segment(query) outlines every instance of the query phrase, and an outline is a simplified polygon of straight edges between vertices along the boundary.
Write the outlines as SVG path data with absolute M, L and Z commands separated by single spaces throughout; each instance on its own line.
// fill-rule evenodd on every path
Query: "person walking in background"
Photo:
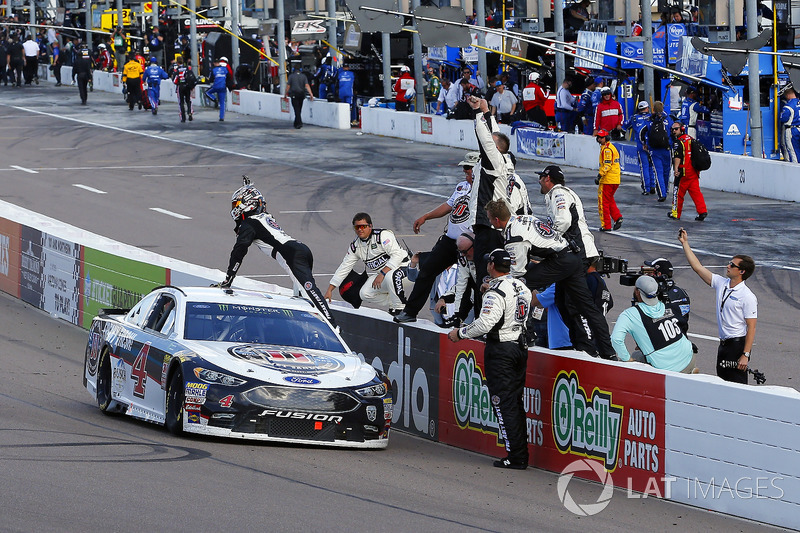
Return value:
M 88 49 L 83 48 L 74 63 L 73 67 L 73 73 L 76 77 L 82 106 L 83 105 L 87 105 L 88 93 L 88 84 L 91 78 L 93 63 Z
M 212 84 L 211 88 L 206 92 L 206 96 L 212 100 L 217 102 L 219 106 L 219 122 L 224 121 L 225 113 L 225 108 L 227 97 L 227 88 L 232 82 L 230 71 L 227 67 L 227 59 L 223 57 L 214 61 L 214 67 L 211 72 Z M 223 65 L 223 59 L 226 60 Z
M 632 116 L 625 126 L 626 129 L 632 129 L 633 133 L 633 137 L 636 142 L 638 160 L 641 172 L 641 185 L 642 195 L 656 194 L 654 179 L 654 169 L 646 138 L 651 116 L 649 105 L 646 101 L 640 101 L 637 106 L 637 113 Z
M 306 92 L 312 102 L 315 99 L 307 77 L 297 66 L 287 80 L 287 86 L 285 96 L 291 99 L 292 107 L 294 111 L 294 128 L 299 129 L 303 127 L 302 118 L 302 109 Z
M 141 78 L 143 73 L 143 69 L 139 61 L 131 54 L 128 59 L 123 68 L 122 81 L 125 85 L 127 90 L 127 99 L 130 111 L 134 109 L 134 105 L 138 105 L 140 110 L 142 107 Z
M 670 134 L 673 120 L 664 112 L 664 104 L 660 101 L 655 101 L 653 105 L 653 112 L 649 119 L 649 123 L 645 131 L 645 143 L 649 151 L 654 170 L 654 182 L 659 202 L 664 202 L 667 196 L 672 166 L 672 160 Z
M 673 149 L 673 161 L 675 182 L 673 188 L 673 209 L 668 214 L 669 218 L 680 220 L 685 196 L 688 192 L 694 203 L 698 214 L 694 220 L 703 221 L 707 216 L 707 208 L 699 184 L 699 172 L 695 170 L 691 159 L 693 138 L 686 132 L 684 127 L 680 122 L 676 122 L 671 129 L 676 140 Z
M 624 221 L 615 201 L 615 194 L 621 182 L 621 170 L 619 160 L 619 152 L 610 140 L 608 131 L 601 129 L 596 132 L 596 141 L 600 144 L 599 169 L 595 182 L 598 186 L 598 208 L 601 224 L 600 231 L 618 230 Z
M 160 85 L 162 79 L 168 79 L 169 76 L 165 70 L 158 65 L 156 57 L 150 57 L 150 65 L 144 70 L 144 79 L 147 84 L 148 97 L 150 101 L 153 116 L 157 114 L 159 103 L 160 105 Z

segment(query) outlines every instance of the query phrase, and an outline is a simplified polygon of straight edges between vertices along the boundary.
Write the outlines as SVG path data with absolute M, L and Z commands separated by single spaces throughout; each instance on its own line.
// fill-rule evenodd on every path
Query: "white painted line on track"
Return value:
M 339 172 L 327 171 L 312 167 L 249 154 L 226 149 L 162 136 L 141 131 L 127 129 L 93 122 L 72 117 L 67 117 L 52 113 L 16 106 L 8 106 L 8 107 L 22 111 L 77 123 L 145 137 L 203 149 L 259 161 L 274 163 L 308 172 L 331 175 L 345 178 L 364 183 L 379 185 L 386 187 L 438 198 L 446 198 L 450 196 L 430 192 L 419 188 L 401 186 L 393 183 L 380 181 L 370 178 L 361 177 Z
M 27 173 L 37 174 L 39 172 L 34 170 L 33 170 L 23 167 L 15 165 L 10 165 L 11 168 L 23 171 Z
M 73 184 L 73 186 L 79 188 L 98 194 L 107 194 L 107 192 L 82 184 Z
M 182 177 L 185 175 L 183 174 L 143 174 L 142 177 Z
M 187 216 L 160 208 L 148 208 L 151 210 L 176 218 L 184 220 L 189 220 L 192 218 L 188 216 Z
M 316 213 L 329 213 L 334 212 L 331 210 L 291 210 L 287 211 L 279 211 L 280 214 L 295 214 Z
M 40 148 L 41 151 L 69 151 L 79 149 L 76 147 L 68 147 L 60 148 L 54 147 L 50 147 L 48 148 Z
M 704 335 L 693 333 L 689 333 L 687 334 L 689 337 L 693 337 L 705 340 L 715 341 L 719 341 L 718 337 Z

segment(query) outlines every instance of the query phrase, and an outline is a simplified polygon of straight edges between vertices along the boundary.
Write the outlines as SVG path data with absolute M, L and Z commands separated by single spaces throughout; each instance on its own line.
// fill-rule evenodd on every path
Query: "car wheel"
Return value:
M 167 391 L 166 400 L 165 427 L 172 433 L 176 435 L 181 435 L 183 431 L 184 386 L 181 369 L 178 369 L 171 377 Z
M 112 402 L 111 387 L 111 365 L 109 351 L 105 348 L 101 353 L 97 373 L 97 379 L 96 383 L 97 387 L 96 396 L 99 408 L 103 413 L 110 414 L 109 408 Z

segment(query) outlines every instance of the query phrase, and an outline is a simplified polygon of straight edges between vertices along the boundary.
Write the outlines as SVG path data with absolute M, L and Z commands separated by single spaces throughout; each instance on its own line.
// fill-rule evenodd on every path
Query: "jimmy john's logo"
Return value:
M 284 373 L 290 374 L 317 375 L 334 372 L 344 368 L 344 363 L 332 357 L 325 355 L 315 355 L 299 349 L 287 349 L 280 347 L 264 345 L 255 345 L 250 344 L 231 347 L 228 352 L 235 357 L 245 360 L 251 363 Z
M 617 465 L 623 407 L 612 403 L 612 393 L 595 388 L 589 398 L 581 387 L 576 372 L 561 371 L 556 378 L 553 389 L 552 404 L 552 416 L 554 440 L 559 451 L 564 454 L 568 453 L 602 460 L 607 471 L 613 471 Z

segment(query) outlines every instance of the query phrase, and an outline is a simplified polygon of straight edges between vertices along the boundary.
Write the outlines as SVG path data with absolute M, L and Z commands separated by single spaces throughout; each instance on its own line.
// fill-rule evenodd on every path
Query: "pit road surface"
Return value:
M 487 458 L 395 433 L 388 451 L 367 453 L 193 439 L 175 439 L 156 426 L 100 415 L 79 383 L 86 333 L 3 297 L 1 357 L 9 378 L 0 381 L 3 466 L 8 481 L 1 490 L 9 530 L 63 531 L 65 522 L 83 530 L 105 529 L 112 522 L 122 530 L 145 527 L 180 530 L 225 526 L 283 530 L 399 529 L 484 529 L 493 531 L 572 530 L 581 525 L 600 530 L 639 530 L 642 523 L 658 524 L 659 529 L 697 527 L 751 530 L 755 525 L 652 499 L 628 499 L 618 490 L 605 512 L 582 520 L 563 509 L 555 489 L 556 475 L 531 469 L 524 473 L 497 472 Z M 84 229 L 165 255 L 224 271 L 235 236 L 228 213 L 230 193 L 247 173 L 267 198 L 268 207 L 288 233 L 312 247 L 318 284 L 324 288 L 353 236 L 349 221 L 355 211 L 370 211 L 377 227 L 391 227 L 413 250 L 429 250 L 442 230 L 441 221 L 429 221 L 418 237 L 410 231 L 414 219 L 444 201 L 461 177 L 457 165 L 464 151 L 308 126 L 296 131 L 288 123 L 230 114 L 220 124 L 213 110 L 199 110 L 193 123 L 179 124 L 176 105 L 164 103 L 158 116 L 126 109 L 119 96 L 92 92 L 89 107 L 79 107 L 75 88 L 44 86 L 1 92 L 0 121 L 2 199 Z M 792 386 L 796 380 L 797 268 L 794 204 L 706 190 L 711 215 L 703 224 L 685 221 L 693 247 L 715 253 L 699 257 L 719 274 L 730 256 L 741 251 L 752 255 L 760 266 L 749 284 L 761 302 L 753 366 L 767 373 L 768 383 Z M 599 247 L 638 266 L 644 260 L 665 255 L 676 265 L 676 280 L 693 298 L 691 330 L 700 349 L 700 369 L 713 374 L 716 328 L 712 292 L 686 267 L 676 239 L 678 224 L 667 219 L 664 205 L 640 196 L 638 187 L 629 176 L 617 195 L 626 223 L 618 234 L 596 234 Z M 283 272 L 275 262 L 255 250 L 245 260 L 241 274 L 289 286 Z M 594 172 L 565 168 L 569 184 L 582 196 L 591 225 L 596 228 Z M 519 170 L 528 185 L 537 214 L 543 211 L 533 172 L 545 165 L 521 160 Z M 574 480 L 569 487 L 575 501 L 594 502 L 601 486 Z M 620 286 L 615 276 L 608 282 L 616 300 L 609 322 L 627 305 L 631 288 Z

